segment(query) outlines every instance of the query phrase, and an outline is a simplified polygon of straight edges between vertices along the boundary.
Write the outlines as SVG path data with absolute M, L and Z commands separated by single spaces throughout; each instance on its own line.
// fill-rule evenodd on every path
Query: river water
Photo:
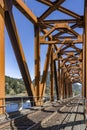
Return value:
M 27 102 L 21 103 L 12 102 L 10 103 L 6 103 L 6 111 L 7 113 L 16 111 L 29 108 L 31 107 L 30 101 L 25 101 Z

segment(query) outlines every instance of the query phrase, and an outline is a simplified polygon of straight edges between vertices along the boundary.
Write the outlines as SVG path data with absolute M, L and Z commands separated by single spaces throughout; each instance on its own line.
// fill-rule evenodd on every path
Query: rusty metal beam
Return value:
M 43 20 L 43 22 L 41 23 L 45 24 L 49 24 L 62 23 L 75 23 L 79 20 L 77 19 L 65 19 L 61 20 Z
M 54 61 L 54 74 L 55 82 L 55 86 L 56 90 L 57 100 L 59 100 L 59 90 L 58 83 L 57 74 L 56 61 Z
M 37 0 L 37 1 L 47 5 L 50 6 L 52 6 L 52 2 L 51 1 L 43 0 Z
M 50 44 L 48 45 L 55 44 L 61 44 L 58 40 L 54 41 L 49 41 L 43 40 L 45 41 L 40 41 L 40 45 L 41 44 L 45 45 L 43 44 Z
M 66 80 L 64 78 L 65 82 L 64 81 L 65 85 L 65 98 L 67 98 L 67 89 L 66 84 Z
M 87 101 L 87 2 L 86 0 L 85 0 L 85 4 L 84 17 L 84 33 L 85 37 L 84 42 L 85 49 L 84 54 L 85 52 L 84 56 L 85 54 L 85 67 L 84 65 L 85 69 L 84 68 L 85 73 L 84 71 L 85 74 L 84 77 L 85 75 L 84 79 L 85 77 L 84 83 L 85 81 L 84 85 L 85 89 L 85 97 Z M 86 103 L 86 115 L 87 113 L 87 102 Z
M 63 81 L 62 79 L 63 85 L 63 100 L 65 97 L 65 89 L 64 78 L 64 74 L 63 77 Z
M 78 37 L 79 34 L 70 27 L 69 26 L 68 30 L 77 37 Z
M 54 38 L 58 37 L 65 33 L 70 33 L 65 30 L 63 30 L 57 33 L 58 34 L 53 35 L 53 39 Z M 77 28 L 75 27 L 79 27 L 79 25 L 77 23 L 69 27 L 72 29 Z
M 61 90 L 60 92 L 61 88 L 61 83 L 60 70 L 60 61 L 58 61 L 58 83 L 59 95 L 59 100 L 61 96 Z
M 81 17 L 81 16 L 65 8 L 61 6 L 59 6 L 58 10 L 62 12 L 75 18 L 80 19 Z
M 61 99 L 63 99 L 63 90 L 64 92 L 63 84 L 63 80 L 64 76 L 63 69 L 61 69 Z
M 53 101 L 54 99 L 54 75 L 53 77 L 54 73 L 54 69 L 53 58 L 53 47 L 51 51 L 50 66 L 50 101 Z
M 43 20 L 55 10 L 55 6 L 54 8 L 50 7 L 43 13 L 45 14 L 43 14 L 39 17 L 39 21 L 42 21 Z
M 72 40 L 74 39 L 69 40 L 71 39 L 64 39 L 63 41 L 58 39 L 56 40 L 46 41 L 44 37 L 45 36 L 40 36 L 40 44 L 64 44 L 68 45 L 75 44 L 82 44 L 82 39 Z M 42 39 L 41 40 L 41 38 L 42 38 Z
M 54 27 L 47 32 L 44 36 L 45 37 L 49 36 L 55 29 L 56 25 Z
M 52 2 L 55 4 L 51 4 L 53 5 L 47 9 L 39 18 L 39 21 L 42 21 L 43 20 L 55 10 L 57 9 L 55 8 L 59 8 L 57 7 L 65 1 L 66 0 L 60 0 L 56 2 Z
M 29 71 L 27 65 L 26 61 L 22 47 L 20 39 L 18 35 L 17 29 L 16 26 L 13 15 L 12 16 L 12 12 L 10 9 L 9 11 L 9 1 L 5 1 L 6 6 L 8 9 L 6 12 L 5 10 L 5 22 L 8 33 L 10 38 L 13 49 L 18 63 L 22 76 L 27 90 L 28 96 L 30 96 L 32 97 L 29 97 L 32 105 L 33 105 L 33 102 L 31 101 L 35 101 L 34 100 L 33 96 L 35 96 L 34 89 L 31 83 L 31 79 Z
M 17 9 L 19 9 L 24 16 L 25 14 L 26 18 L 27 18 L 34 24 L 36 24 L 38 21 L 37 17 L 35 16 L 29 8 L 29 6 L 28 8 L 22 0 L 13 0 L 13 2 Z
M 3 6 L 3 1 L 0 1 L 0 98 L 5 98 L 5 50 L 4 37 L 4 23 L 5 25 L 4 20 L 4 11 L 2 10 Z M 0 114 L 4 114 L 5 113 L 5 109 L 3 108 L 4 107 L 0 108 Z M 5 100 L 0 100 L 0 106 L 4 106 L 5 102 L 2 102 Z
M 86 84 L 85 86 L 85 80 L 86 76 L 85 69 L 86 65 L 85 67 L 85 52 L 86 54 L 85 50 L 86 52 L 85 48 L 85 44 L 83 44 L 82 48 L 83 50 L 82 56 L 83 54 L 82 59 L 82 67 L 83 65 L 82 69 L 83 67 L 82 72 L 82 96 L 85 97 L 86 97 L 85 92 L 85 88 Z M 83 39 L 84 39 L 83 43 L 86 43 L 85 42 L 85 36 L 83 33 Z
M 67 23 L 60 23 L 56 24 L 43 36 L 46 37 L 51 34 L 54 30 L 59 29 L 65 29 L 69 31 L 70 33 L 71 31 L 71 34 L 75 35 L 77 37 L 80 35 L 70 27 L 69 27 Z
M 34 45 L 35 49 L 34 53 L 35 51 L 35 86 L 36 94 L 37 98 L 35 99 L 39 100 L 40 92 L 40 84 L 39 86 L 40 80 L 40 49 L 39 36 L 40 31 L 38 30 L 40 29 L 38 25 L 35 25 L 34 28 L 35 34 L 34 38 L 35 36 L 35 44 Z
M 66 13 L 66 14 L 78 19 L 80 19 L 82 17 L 77 14 L 61 6 L 58 6 L 56 9 L 64 13 Z M 47 3 L 46 0 L 36 0 L 38 1 L 49 6 L 53 6 L 53 3 L 49 1 Z
M 66 98 L 68 98 L 68 92 L 69 94 L 68 89 L 68 82 L 69 82 L 67 78 L 65 79 L 66 83 Z
M 60 36 L 57 38 L 62 39 L 77 39 L 76 36 Z

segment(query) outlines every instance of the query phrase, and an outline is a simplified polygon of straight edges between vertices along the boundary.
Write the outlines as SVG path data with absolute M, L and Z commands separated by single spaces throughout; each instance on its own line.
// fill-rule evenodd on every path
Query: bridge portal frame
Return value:
M 2 55 L 0 55 L 0 63 L 2 63 L 0 67 L 0 80 L 3 92 L 3 96 L 1 97 L 5 97 L 5 84 L 4 63 L 4 35 L 3 31 L 4 29 L 4 25 L 5 23 L 11 42 L 16 58 L 23 79 L 25 84 L 28 95 L 30 98 L 31 103 L 34 102 L 34 105 L 42 105 L 43 103 L 43 98 L 45 94 L 46 86 L 46 81 L 49 68 L 50 66 L 50 100 L 53 101 L 54 92 L 54 78 L 55 80 L 57 99 L 68 97 L 72 96 L 72 83 L 77 82 L 81 82 L 82 84 L 82 70 L 83 70 L 83 94 L 86 99 L 87 97 L 87 83 L 86 77 L 87 79 L 86 72 L 87 73 L 86 69 L 87 65 L 86 66 L 87 58 L 86 52 L 87 48 L 86 43 L 87 45 L 87 24 L 86 26 L 87 20 L 87 5 L 85 1 L 85 7 L 84 16 L 81 16 L 61 6 L 61 4 L 66 1 L 64 0 L 57 0 L 53 2 L 44 0 L 36 0 L 48 6 L 48 8 L 38 19 L 31 11 L 22 0 L 1 0 L 0 3 L 0 27 L 2 27 L 1 31 L 0 29 L 0 33 L 2 36 L 0 39 L 0 53 L 2 50 Z M 32 83 L 30 73 L 28 68 L 20 39 L 17 29 L 12 11 L 13 5 L 30 21 L 34 24 L 34 30 L 35 34 L 34 38 L 35 44 L 34 43 L 35 51 L 35 55 L 34 59 L 35 63 L 35 87 Z M 48 48 L 43 71 L 42 79 L 40 81 L 40 45 L 44 45 L 47 44 Z M 68 15 L 73 17 L 73 19 L 49 20 L 45 20 L 51 13 L 56 10 L 58 10 Z M 83 28 L 84 28 L 84 34 L 85 38 L 74 30 L 76 27 Z M 83 54 L 83 59 L 82 56 L 82 49 L 79 48 L 74 45 L 78 44 L 82 44 L 84 39 Z M 70 47 L 76 49 L 74 50 L 69 51 L 65 50 Z M 59 32 L 53 35 L 52 33 L 56 30 L 60 31 Z M 72 36 L 63 36 L 64 33 L 70 34 Z M 62 56 L 65 55 L 68 54 L 66 58 Z M 72 27 L 68 24 L 73 23 Z M 43 34 L 43 36 L 40 35 L 41 31 Z M 59 48 L 56 44 L 60 44 Z M 68 65 L 65 63 L 69 62 L 69 64 Z M 4 14 L 4 17 L 2 17 L 2 14 Z M 83 64 L 83 68 L 85 69 L 82 69 L 82 64 Z M 76 64 L 78 62 L 80 65 Z

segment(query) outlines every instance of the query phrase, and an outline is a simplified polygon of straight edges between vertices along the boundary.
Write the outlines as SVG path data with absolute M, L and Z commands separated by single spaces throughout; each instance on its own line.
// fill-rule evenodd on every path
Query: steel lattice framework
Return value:
M 66 97 L 72 96 L 72 83 L 78 82 L 82 83 L 83 87 L 82 92 L 83 97 L 87 98 L 87 4 L 86 0 L 84 0 L 84 16 L 80 16 L 80 15 L 60 5 L 66 0 L 56 0 L 52 2 L 51 0 L 36 0 L 41 3 L 48 6 L 48 9 L 38 18 L 37 18 L 22 0 L 0 0 L 0 90 L 2 90 L 2 94 L 1 97 L 5 96 L 4 92 L 5 92 L 4 88 L 5 84 L 4 73 L 4 24 L 5 24 L 9 35 L 14 52 L 21 72 L 27 91 L 29 97 L 30 95 L 30 100 L 35 102 L 35 105 L 40 105 L 43 103 L 38 101 L 42 99 L 45 94 L 46 86 L 46 81 L 49 67 L 50 69 L 50 100 L 53 101 L 54 94 L 53 89 L 54 91 L 54 80 L 55 82 L 57 98 L 57 99 L 64 98 L 68 98 Z M 34 58 L 35 64 L 35 88 L 33 85 L 31 81 L 31 77 L 27 65 L 21 42 L 18 33 L 14 18 L 12 11 L 13 6 L 14 6 L 30 21 L 34 24 L 35 40 L 35 60 Z M 40 45 L 45 45 L 43 44 L 47 44 L 48 46 L 47 52 L 45 60 L 42 78 L 40 81 Z M 51 13 L 55 11 L 56 10 L 57 12 L 57 10 L 72 17 L 72 19 L 65 19 L 57 20 L 59 19 L 54 20 L 50 19 L 51 20 L 46 20 L 46 19 Z M 83 28 L 83 34 L 80 34 L 75 31 L 76 28 Z M 77 45 L 81 44 L 82 48 L 77 47 Z M 56 32 L 55 34 L 52 32 Z

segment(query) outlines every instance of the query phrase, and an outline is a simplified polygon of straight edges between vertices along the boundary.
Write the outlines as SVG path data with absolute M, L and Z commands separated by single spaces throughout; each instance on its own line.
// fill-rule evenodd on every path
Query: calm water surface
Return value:
M 12 112 L 23 109 L 30 108 L 31 106 L 30 101 L 26 101 L 25 103 L 19 103 L 13 102 L 9 103 L 11 102 L 7 103 L 6 104 L 6 111 L 7 113 Z

